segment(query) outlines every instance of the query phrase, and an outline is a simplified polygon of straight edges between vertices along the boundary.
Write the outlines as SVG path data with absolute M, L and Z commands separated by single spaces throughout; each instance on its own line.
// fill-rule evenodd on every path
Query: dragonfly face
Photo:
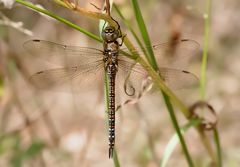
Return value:
M 117 40 L 119 37 L 119 30 L 115 29 L 115 27 L 111 26 L 107 26 L 102 32 L 102 36 L 103 40 L 109 43 L 109 42 L 113 42 Z

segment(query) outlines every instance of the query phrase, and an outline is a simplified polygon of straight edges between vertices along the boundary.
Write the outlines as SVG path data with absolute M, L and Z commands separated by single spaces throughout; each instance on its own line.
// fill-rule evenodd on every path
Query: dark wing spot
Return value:
M 40 42 L 40 40 L 36 39 L 32 41 L 36 42 Z
M 190 72 L 183 70 L 181 71 L 184 73 L 185 73 L 189 74 Z
M 73 66 L 75 67 L 71 67 L 72 69 L 76 71 L 77 70 L 77 66 Z
M 40 74 L 44 72 L 45 71 L 40 71 L 35 74 Z
M 190 40 L 186 39 L 182 39 L 181 41 L 183 42 L 188 41 Z

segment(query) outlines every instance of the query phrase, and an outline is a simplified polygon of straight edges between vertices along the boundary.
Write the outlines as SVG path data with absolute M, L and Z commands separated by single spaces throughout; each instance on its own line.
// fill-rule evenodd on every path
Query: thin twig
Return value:
M 110 4 L 109 0 L 106 0 L 106 13 L 109 14 L 107 15 L 111 17 L 110 13 L 111 9 L 110 8 Z
M 110 23 L 111 24 L 115 24 L 113 20 L 112 21 L 111 17 L 109 17 L 110 15 L 99 12 L 95 12 L 87 10 L 83 8 L 82 8 L 76 4 L 68 2 L 69 1 L 63 1 L 65 2 L 58 0 L 53 0 L 57 3 L 71 10 L 75 11 L 80 14 L 86 16 L 91 17 L 89 18 L 102 19 Z M 110 7 L 109 10 L 110 12 Z M 108 12 L 108 9 L 107 10 Z
M 21 22 L 14 22 L 12 21 L 1 12 L 0 11 L 0 16 L 2 19 L 0 21 L 0 25 L 7 26 L 11 27 L 27 35 L 32 36 L 33 36 L 33 32 L 23 27 L 23 23 Z

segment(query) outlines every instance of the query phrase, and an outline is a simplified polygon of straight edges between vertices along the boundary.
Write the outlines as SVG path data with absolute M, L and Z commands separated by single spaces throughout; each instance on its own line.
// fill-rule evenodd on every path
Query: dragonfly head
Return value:
M 114 28 L 116 27 L 111 26 L 107 26 L 102 32 L 102 37 L 104 41 L 108 42 L 112 42 L 116 41 L 119 37 L 119 31 Z

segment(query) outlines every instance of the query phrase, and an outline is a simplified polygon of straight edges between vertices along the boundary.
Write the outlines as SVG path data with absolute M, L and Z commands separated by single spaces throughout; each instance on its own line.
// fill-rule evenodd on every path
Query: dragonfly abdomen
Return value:
M 113 157 L 113 153 L 115 142 L 115 86 L 116 70 L 116 66 L 112 65 L 109 65 L 108 69 L 109 87 L 109 92 L 108 97 L 109 101 L 109 105 L 108 109 L 109 109 L 108 113 L 109 129 L 109 158 L 111 158 Z

